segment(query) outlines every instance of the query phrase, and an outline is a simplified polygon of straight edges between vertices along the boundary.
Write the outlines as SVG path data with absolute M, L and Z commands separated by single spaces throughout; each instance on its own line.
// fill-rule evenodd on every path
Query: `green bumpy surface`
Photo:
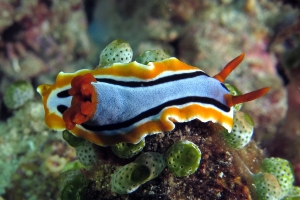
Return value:
M 130 158 L 136 155 L 142 151 L 145 145 L 145 141 L 144 139 L 139 142 L 140 143 L 135 144 L 125 143 L 121 143 L 111 146 L 111 148 L 114 154 L 115 154 L 121 158 L 126 159 Z
M 90 166 L 96 162 L 96 154 L 92 146 L 92 143 L 81 138 L 79 138 L 75 136 L 71 133 L 68 131 L 66 130 L 62 132 L 62 135 L 65 141 L 67 141 L 69 145 L 75 148 L 76 152 L 77 158 L 81 164 L 82 164 L 85 166 Z
M 75 147 L 81 146 L 85 141 L 84 139 L 80 138 L 77 137 L 73 135 L 73 134 L 66 130 L 65 129 L 62 133 L 62 136 L 63 138 L 70 146 Z
M 198 168 L 200 163 L 201 157 L 201 152 L 197 145 L 191 142 L 186 140 L 182 140 L 177 142 L 170 147 L 167 151 L 166 156 L 166 160 L 168 168 L 173 174 L 179 177 L 186 176 L 187 176 L 194 173 Z
M 6 107 L 10 109 L 16 109 L 22 106 L 28 101 L 34 97 L 34 91 L 32 86 L 29 82 L 23 81 L 16 81 L 7 88 L 4 94 L 3 100 Z
M 70 162 L 69 162 L 63 167 L 62 172 L 68 171 L 71 170 L 77 170 L 85 167 L 84 166 L 82 163 L 81 164 L 79 160 L 75 160 Z
M 164 50 L 160 50 L 161 49 L 157 50 L 150 50 L 146 51 L 139 56 L 136 60 L 138 62 L 145 65 L 149 63 L 150 62 L 156 62 L 161 61 L 165 59 L 170 58 L 170 55 Z
M 284 197 L 285 196 L 287 195 L 292 191 L 293 187 L 294 177 L 293 170 L 291 165 L 287 160 L 280 158 L 265 158 L 263 161 L 261 166 L 263 171 L 271 174 L 275 176 L 277 179 L 282 191 Z
M 64 200 L 78 200 L 82 199 L 81 197 L 81 193 L 83 189 L 87 187 L 88 183 L 88 181 L 86 177 L 82 174 L 80 170 L 70 170 L 65 172 L 64 172 L 60 175 L 59 180 L 59 184 L 61 191 L 61 199 Z
M 131 62 L 131 61 L 133 54 L 132 50 L 128 42 L 118 39 L 112 42 L 104 48 L 100 55 L 100 64 L 99 62 L 100 67 L 107 67 L 115 63 L 127 63 Z
M 292 190 L 290 192 L 284 199 L 285 200 L 299 200 L 300 198 L 300 187 L 296 186 L 293 186 Z
M 225 83 L 225 85 L 229 91 L 231 95 L 235 96 L 239 95 L 243 95 L 242 94 L 235 86 L 228 84 Z M 244 103 L 242 103 L 234 105 L 234 109 L 235 111 L 239 111 L 241 108 L 243 104 Z
M 165 166 L 165 162 L 162 155 L 158 153 L 152 152 L 148 152 L 140 155 L 135 161 L 117 169 L 113 175 L 111 181 L 111 185 L 112 191 L 121 194 L 126 194 L 130 193 L 134 191 L 144 183 L 157 177 L 161 173 Z
M 231 146 L 236 149 L 240 149 L 246 146 L 251 140 L 253 134 L 254 124 L 254 123 L 251 117 L 247 114 L 239 111 L 235 111 L 233 121 L 234 121 L 232 130 L 229 134 L 228 131 L 224 129 L 222 133 L 224 138 L 230 146 Z
M 81 164 L 83 164 L 85 166 L 90 166 L 94 164 L 97 160 L 96 153 L 91 142 L 87 141 L 86 141 L 81 145 L 76 147 L 75 149 L 77 157 L 77 158 Z
M 254 180 L 254 186 L 256 193 L 257 199 L 260 200 L 270 200 L 281 199 L 282 195 L 282 192 L 278 182 L 275 176 L 271 174 L 267 173 L 258 173 L 260 174 L 256 174 L 253 176 Z

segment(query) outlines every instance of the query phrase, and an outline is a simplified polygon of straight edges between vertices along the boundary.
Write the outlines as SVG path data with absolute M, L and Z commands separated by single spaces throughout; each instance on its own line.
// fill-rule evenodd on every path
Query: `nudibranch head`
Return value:
M 42 97 L 43 105 L 44 103 L 45 117 L 45 122 L 47 126 L 51 129 L 55 130 L 59 130 L 61 131 L 66 129 L 66 122 L 64 121 L 62 116 L 65 111 L 71 106 L 71 102 L 72 98 L 68 92 L 71 87 L 71 83 L 72 79 L 78 76 L 86 74 L 90 71 L 88 70 L 80 70 L 75 73 L 66 73 L 60 72 L 57 77 L 54 85 L 47 84 L 43 84 L 37 87 L 37 91 Z

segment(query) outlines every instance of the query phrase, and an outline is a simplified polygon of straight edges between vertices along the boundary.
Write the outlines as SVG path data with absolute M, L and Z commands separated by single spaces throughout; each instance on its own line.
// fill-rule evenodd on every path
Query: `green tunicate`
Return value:
M 93 165 L 96 161 L 96 153 L 93 147 L 93 145 L 92 143 L 88 141 L 84 141 L 84 143 L 82 145 L 75 147 L 77 158 L 80 162 L 81 163 L 85 166 L 89 166 Z
M 300 187 L 296 186 L 293 186 L 290 192 L 284 199 L 285 200 L 299 200 L 300 198 Z
M 291 165 L 287 160 L 280 158 L 265 158 L 262 163 L 261 167 L 263 172 L 269 173 L 275 176 L 277 179 L 282 191 L 283 196 L 285 196 L 289 194 L 293 188 L 294 177 L 293 170 Z
M 29 82 L 23 81 L 16 81 L 7 88 L 4 94 L 3 101 L 4 99 L 4 103 L 8 109 L 16 109 L 22 106 L 28 101 L 34 98 L 34 91 L 32 86 Z
M 179 177 L 186 176 L 187 176 L 194 173 L 198 168 L 200 163 L 201 157 L 201 152 L 197 145 L 189 141 L 185 140 L 181 141 L 179 141 L 172 145 L 167 151 L 166 156 L 166 160 L 168 168 L 173 174 Z
M 244 112 L 244 116 L 245 120 L 249 125 L 254 127 L 254 122 L 252 118 L 249 114 L 245 113 Z
M 228 84 L 225 83 L 225 85 L 229 91 L 231 95 L 235 96 L 242 95 L 242 94 L 235 86 Z M 239 111 L 241 108 L 243 104 L 244 103 L 242 103 L 234 105 L 234 109 L 235 111 Z
M 138 57 L 137 57 L 136 61 L 142 64 L 148 64 L 150 62 L 156 62 L 161 61 L 165 59 L 170 58 L 170 55 L 164 50 L 160 50 L 160 49 L 158 50 L 150 50 L 146 51 L 143 53 Z
M 261 173 L 253 175 L 254 181 L 254 188 L 256 192 L 256 197 L 257 195 L 258 200 L 271 200 L 280 199 L 282 196 L 282 192 L 278 182 L 275 176 L 271 174 L 267 173 Z
M 165 162 L 162 155 L 158 153 L 152 152 L 148 152 L 140 155 L 135 161 L 117 169 L 113 175 L 112 174 L 111 185 L 112 191 L 121 194 L 126 194 L 130 193 L 134 191 L 139 187 L 146 182 L 155 178 L 161 173 L 165 166 Z
M 96 154 L 93 148 L 92 143 L 81 138 L 79 138 L 75 136 L 71 133 L 68 131 L 66 130 L 62 132 L 62 134 L 63 138 L 67 141 L 70 146 L 74 147 L 76 152 L 77 158 L 81 164 L 82 164 L 85 166 L 89 166 L 95 163 L 96 161 Z
M 81 138 L 79 138 L 73 135 L 73 134 L 66 130 L 65 130 L 62 132 L 62 136 L 63 138 L 69 145 L 73 147 L 77 147 L 81 145 L 85 142 L 85 140 Z
M 143 181 L 147 179 L 150 175 L 150 170 L 147 166 L 141 165 L 140 166 L 135 168 L 132 173 L 131 176 L 131 181 L 137 183 L 143 183 Z
M 293 187 L 290 194 L 292 195 L 299 196 L 300 196 L 300 187 L 298 186 L 293 186 Z
M 290 192 L 284 199 L 285 200 L 299 200 L 300 198 L 300 187 L 296 186 L 293 186 L 291 191 Z
M 101 51 L 100 58 L 99 67 L 107 67 L 115 63 L 127 63 L 131 62 L 131 61 L 133 54 L 132 50 L 130 46 L 127 42 L 123 40 L 117 39 L 112 42 L 107 46 L 106 46 L 102 52 Z
M 78 160 L 74 160 L 76 161 L 69 162 L 66 164 L 62 170 L 62 172 L 69 171 L 67 170 L 72 170 L 84 168 L 84 167 Z
M 114 154 L 115 154 L 121 158 L 127 159 L 132 157 L 136 155 L 142 151 L 145 145 L 145 141 L 144 139 L 139 142 L 140 143 L 135 144 L 127 143 L 121 143 L 111 146 L 111 148 Z
M 299 200 L 300 199 L 300 195 L 296 196 L 291 196 L 293 197 L 289 196 L 282 199 L 284 200 Z
M 251 140 L 252 134 L 253 136 L 254 123 L 251 117 L 247 114 L 239 111 L 235 111 L 233 121 L 233 127 L 231 132 L 229 133 L 225 128 L 222 134 L 224 138 L 230 146 L 234 147 L 232 148 L 240 149 L 246 146 Z
M 78 199 L 78 200 L 82 199 L 81 194 L 82 191 L 87 187 L 88 183 L 88 179 L 82 174 L 80 170 L 70 170 L 65 172 L 64 172 L 60 175 L 59 180 L 59 185 L 61 192 L 61 199 L 64 200 L 69 200 Z
M 62 191 L 64 187 L 68 182 L 72 181 L 73 177 L 77 176 L 77 175 L 81 174 L 81 173 L 80 169 L 74 169 L 72 170 L 68 170 L 64 172 L 63 172 L 59 175 L 58 182 L 58 187 L 60 191 Z

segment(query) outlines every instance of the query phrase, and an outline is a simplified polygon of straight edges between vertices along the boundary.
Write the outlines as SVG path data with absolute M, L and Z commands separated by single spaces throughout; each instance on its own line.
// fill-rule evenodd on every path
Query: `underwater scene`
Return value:
M 149 1 L 137 0 L 0 0 L 0 200 L 157 200 L 300 200 L 300 2 L 291 0 L 153 0 Z

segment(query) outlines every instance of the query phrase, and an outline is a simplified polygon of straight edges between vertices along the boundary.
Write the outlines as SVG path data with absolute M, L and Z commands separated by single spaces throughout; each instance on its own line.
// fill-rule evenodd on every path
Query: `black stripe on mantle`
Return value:
M 93 131 L 111 131 L 124 128 L 129 127 L 138 122 L 144 119 L 158 114 L 165 108 L 173 106 L 180 106 L 186 104 L 196 102 L 194 103 L 199 103 L 212 105 L 216 107 L 225 112 L 229 112 L 231 108 L 227 106 L 214 99 L 206 97 L 204 97 L 190 96 L 169 101 L 150 109 L 132 118 L 122 122 L 118 123 L 99 126 L 87 125 L 89 124 L 85 123 L 81 124 L 81 126 L 88 130 Z
M 195 71 L 191 73 L 186 73 L 170 75 L 159 78 L 154 80 L 148 81 L 128 81 L 116 80 L 108 78 L 96 78 L 97 81 L 115 85 L 119 85 L 125 87 L 146 87 L 153 86 L 169 82 L 181 80 L 185 79 L 192 78 L 199 76 L 205 76 L 209 77 L 207 74 L 202 71 Z
M 116 85 L 119 85 L 125 87 L 147 87 L 165 83 L 175 81 L 189 78 L 193 78 L 199 76 L 205 76 L 209 77 L 207 74 L 202 71 L 194 71 L 191 73 L 176 74 L 162 77 L 155 80 L 149 81 L 127 81 L 117 80 L 109 78 L 96 78 L 97 81 L 100 82 Z M 66 98 L 70 96 L 68 92 L 68 90 L 65 90 L 58 93 L 57 92 L 57 97 L 60 98 Z

